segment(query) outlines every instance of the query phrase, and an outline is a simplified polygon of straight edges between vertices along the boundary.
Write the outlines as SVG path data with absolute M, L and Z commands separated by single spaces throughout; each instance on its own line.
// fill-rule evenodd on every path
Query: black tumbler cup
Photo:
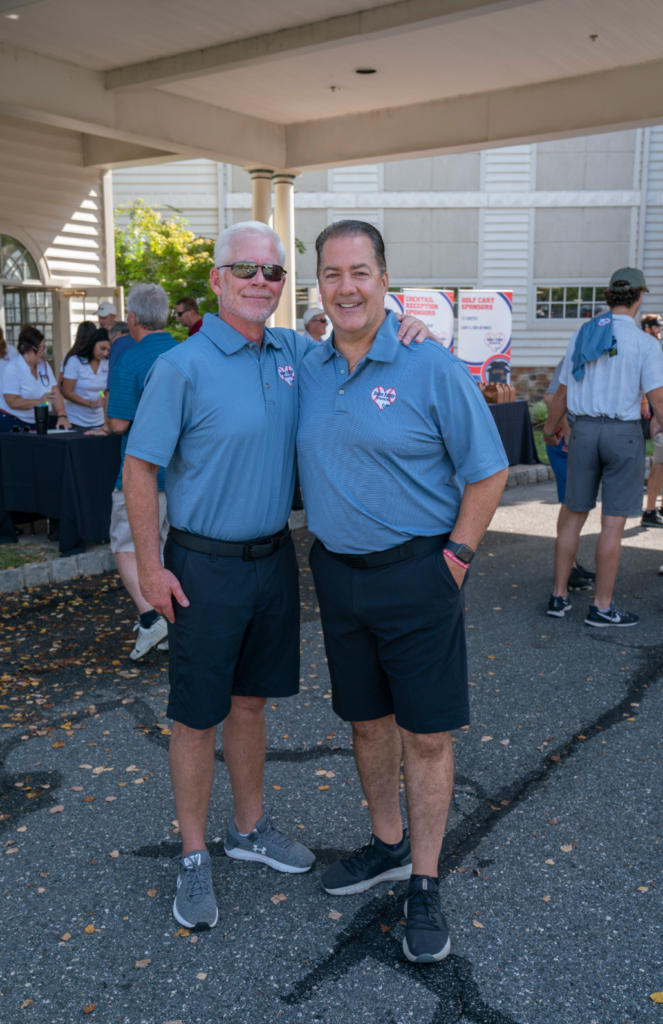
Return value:
M 49 405 L 39 405 L 34 408 L 37 433 L 40 434 L 47 434 L 49 415 Z

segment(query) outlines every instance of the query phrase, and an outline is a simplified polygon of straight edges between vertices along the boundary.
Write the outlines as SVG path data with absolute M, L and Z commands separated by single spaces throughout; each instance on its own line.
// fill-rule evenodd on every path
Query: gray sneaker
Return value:
M 218 911 L 212 885 L 210 856 L 206 849 L 185 855 L 181 854 L 172 859 L 169 866 L 171 873 L 177 872 L 177 892 L 173 906 L 173 914 L 177 921 L 186 928 L 193 928 L 201 924 L 205 924 L 212 928 L 218 923 Z
M 256 828 L 246 837 L 240 835 L 233 820 L 227 831 L 224 847 L 227 856 L 235 859 L 262 862 L 279 871 L 289 873 L 303 873 L 311 869 L 315 861 L 315 855 L 303 845 L 292 839 L 272 824 L 270 816 L 271 807 L 257 823 Z

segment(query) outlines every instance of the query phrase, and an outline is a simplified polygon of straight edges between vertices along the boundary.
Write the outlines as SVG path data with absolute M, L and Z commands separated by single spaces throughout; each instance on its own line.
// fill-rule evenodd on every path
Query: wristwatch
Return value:
M 466 545 L 456 543 L 448 540 L 444 549 L 465 565 L 469 565 L 473 558 L 475 553 L 473 549 Z

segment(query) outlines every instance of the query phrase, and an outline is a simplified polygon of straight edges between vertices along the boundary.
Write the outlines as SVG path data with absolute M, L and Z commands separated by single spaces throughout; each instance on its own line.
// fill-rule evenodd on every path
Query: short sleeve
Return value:
M 136 375 L 125 359 L 124 363 L 118 362 L 113 373 L 113 387 L 111 391 L 106 416 L 110 418 L 122 419 L 132 421 L 134 420 L 141 396 L 141 387 Z
M 641 390 L 647 393 L 658 388 L 663 386 L 663 352 L 658 342 L 652 338 L 646 349 L 645 356 L 643 360 L 641 372 Z
M 443 440 L 457 475 L 469 483 L 475 483 L 495 474 L 509 465 L 494 419 L 482 394 L 467 368 L 457 360 L 437 383 L 435 417 Z
M 159 466 L 168 466 L 184 429 L 191 421 L 192 399 L 192 386 L 188 378 L 168 360 L 161 357 L 155 361 L 147 376 L 144 389 L 128 440 L 126 454 Z M 116 391 L 111 392 L 111 402 Z
M 560 376 L 564 360 L 564 356 L 556 366 L 553 376 L 545 394 L 554 394 L 556 391 L 560 383 Z
M 66 363 L 64 364 L 63 375 L 64 379 L 71 379 L 76 380 L 80 377 L 81 369 L 81 364 L 79 360 L 76 356 L 70 356 Z
M 559 377 L 559 383 L 568 387 L 572 376 L 572 357 L 575 347 L 575 343 L 579 332 L 577 330 L 572 336 L 567 347 L 567 350 L 562 361 L 562 365 Z
M 21 385 L 20 380 L 20 376 L 17 365 L 12 361 L 5 371 L 3 381 L 4 393 L 9 394 L 15 394 L 20 396 Z

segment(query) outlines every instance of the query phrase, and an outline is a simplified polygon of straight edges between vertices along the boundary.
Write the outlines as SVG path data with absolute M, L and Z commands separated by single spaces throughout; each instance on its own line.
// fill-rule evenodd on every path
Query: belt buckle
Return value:
M 255 547 L 265 547 L 269 544 L 272 549 L 269 554 L 273 553 L 274 547 L 274 540 L 257 544 L 254 542 L 245 544 L 242 553 L 242 560 L 247 561 L 247 562 L 256 560 L 262 556 L 254 555 L 252 549 Z

